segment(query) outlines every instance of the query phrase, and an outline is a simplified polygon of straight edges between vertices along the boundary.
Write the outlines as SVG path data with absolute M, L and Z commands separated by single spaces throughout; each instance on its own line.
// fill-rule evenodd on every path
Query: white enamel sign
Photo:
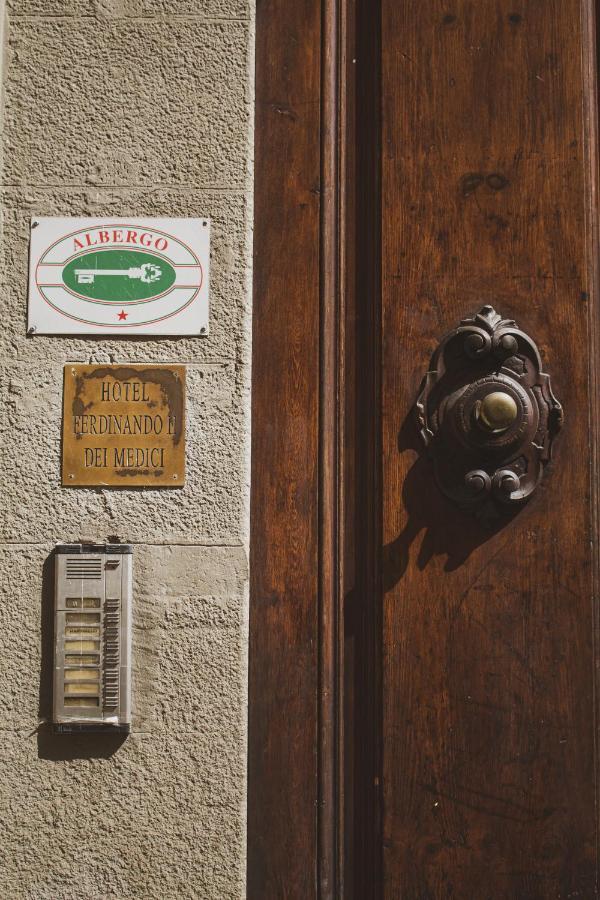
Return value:
M 208 219 L 186 218 L 153 219 L 149 218 L 84 218 L 36 217 L 31 221 L 28 327 L 29 334 L 194 335 L 208 334 L 210 223 Z

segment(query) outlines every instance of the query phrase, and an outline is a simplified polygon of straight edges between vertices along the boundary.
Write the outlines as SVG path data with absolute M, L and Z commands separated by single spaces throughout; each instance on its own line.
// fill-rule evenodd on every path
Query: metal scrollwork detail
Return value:
M 416 407 L 421 438 L 434 460 L 436 479 L 442 491 L 458 504 L 489 518 L 496 518 L 526 502 L 537 486 L 551 455 L 552 443 L 563 422 L 562 407 L 552 392 L 549 376 L 543 372 L 539 351 L 532 339 L 517 327 L 514 320 L 504 318 L 487 304 L 475 315 L 465 319 L 443 339 L 433 355 L 430 367 L 423 381 Z

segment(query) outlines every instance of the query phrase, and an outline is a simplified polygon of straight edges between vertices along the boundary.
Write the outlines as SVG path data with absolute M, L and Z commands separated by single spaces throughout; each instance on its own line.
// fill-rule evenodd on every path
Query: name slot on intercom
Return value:
M 53 719 L 56 732 L 109 731 L 129 732 L 131 719 L 131 632 L 132 546 L 125 544 L 59 544 L 56 549 L 56 585 L 55 590 Z

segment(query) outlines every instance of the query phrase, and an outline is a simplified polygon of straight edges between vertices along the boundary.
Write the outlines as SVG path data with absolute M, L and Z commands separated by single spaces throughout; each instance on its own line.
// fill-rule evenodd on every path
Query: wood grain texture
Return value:
M 595 426 L 590 433 L 590 315 L 597 317 L 590 222 L 596 149 L 589 144 L 590 60 L 593 48 L 588 2 L 577 0 L 456 2 L 383 0 L 382 171 L 383 439 L 384 603 L 383 679 L 384 893 L 388 898 L 538 898 L 597 895 L 594 722 L 595 583 L 590 482 Z M 533 335 L 566 413 L 566 425 L 542 485 L 526 508 L 507 526 L 489 534 L 439 495 L 428 461 L 418 454 L 412 406 L 432 352 L 445 331 L 488 302 Z
M 344 462 L 344 410 L 345 376 L 341 350 L 344 343 L 342 235 L 343 231 L 343 181 L 341 173 L 341 148 L 339 138 L 345 113 L 345 95 L 340 70 L 342 52 L 341 39 L 342 25 L 339 0 L 322 0 L 321 99 L 321 225 L 319 254 L 320 264 L 320 324 L 319 335 L 320 357 L 319 386 L 319 480 L 318 499 L 319 521 L 319 710 L 318 891 L 319 900 L 336 900 L 342 889 L 342 831 L 339 824 L 343 816 L 343 794 L 340 788 L 342 719 L 340 714 L 342 686 L 340 676 L 342 603 L 344 575 L 342 547 L 344 543 L 342 489 Z
M 331 3 L 262 2 L 258 6 L 255 277 L 250 650 L 249 897 L 444 898 L 536 898 L 597 895 L 597 838 L 595 733 L 598 557 L 596 444 L 598 335 L 594 16 L 588 0 L 457 1 L 449 8 L 438 0 Z M 442 498 L 415 434 L 414 402 L 431 354 L 444 333 L 486 302 L 514 319 L 537 341 L 567 418 L 553 461 L 534 499 L 508 525 L 490 532 Z M 340 842 L 334 811 L 345 817 L 345 847 Z M 333 695 L 342 662 L 345 697 Z M 345 599 L 343 644 L 337 603 Z
M 248 893 L 249 899 L 286 898 L 311 899 L 317 892 L 318 713 L 319 668 L 318 575 L 318 481 L 320 153 L 320 3 L 309 0 L 300 4 L 262 0 L 257 7 L 256 127 L 251 529 L 251 583 L 249 689 Z

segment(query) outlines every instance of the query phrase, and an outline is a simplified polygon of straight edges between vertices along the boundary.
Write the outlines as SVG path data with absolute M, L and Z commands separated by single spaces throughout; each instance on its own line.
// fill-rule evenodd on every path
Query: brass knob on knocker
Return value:
M 517 404 L 511 395 L 502 391 L 492 391 L 476 404 L 475 411 L 475 416 L 479 426 L 493 433 L 499 433 L 507 430 L 516 420 L 518 413 Z
M 469 507 L 489 518 L 494 518 L 526 501 L 534 491 L 550 458 L 553 439 L 562 424 L 562 408 L 552 392 L 548 375 L 543 373 L 539 351 L 530 336 L 518 329 L 513 320 L 504 319 L 490 306 L 484 306 L 475 316 L 465 319 L 443 339 L 434 354 L 417 402 L 417 413 L 422 439 L 433 457 L 437 482 L 444 493 L 462 506 Z

